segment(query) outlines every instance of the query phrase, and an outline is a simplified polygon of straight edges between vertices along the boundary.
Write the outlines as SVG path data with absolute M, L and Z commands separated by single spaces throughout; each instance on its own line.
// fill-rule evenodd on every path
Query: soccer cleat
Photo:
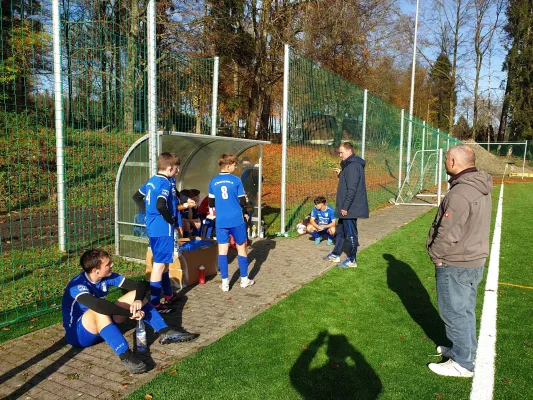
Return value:
M 450 359 L 443 363 L 432 363 L 428 364 L 429 369 L 435 373 L 442 376 L 458 377 L 469 378 L 473 377 L 474 373 L 468 370 L 460 365 L 456 362 Z
M 333 243 L 332 239 L 328 239 L 326 245 L 328 246 L 332 246 L 333 244 Z
M 222 283 L 219 286 L 223 292 L 228 292 L 230 288 L 229 287 L 229 280 L 227 277 L 226 279 L 222 279 Z
M 159 342 L 160 344 L 179 343 L 184 342 L 188 342 L 194 340 L 199 337 L 199 334 L 186 332 L 187 331 L 180 332 L 175 330 L 171 330 L 167 332 L 160 335 Z
M 128 349 L 129 354 L 126 355 L 125 358 L 121 359 L 121 361 L 124 366 L 130 373 L 134 374 L 138 374 L 146 372 L 148 369 L 147 365 L 141 360 L 136 357 L 134 353 L 129 350 Z
M 337 256 L 332 253 L 327 254 L 329 255 L 323 257 L 323 260 L 327 261 L 336 262 L 340 262 L 340 256 Z
M 444 346 L 437 346 L 436 348 L 437 354 L 445 358 L 451 359 L 452 357 L 452 349 L 448 347 Z
M 161 304 L 158 305 L 153 307 L 158 311 L 159 314 L 168 314 L 173 312 L 173 308 L 172 310 L 168 305 L 159 303 Z
M 241 279 L 241 283 L 240 284 L 241 288 L 245 288 L 251 286 L 255 284 L 255 281 L 247 278 L 243 279 Z
M 314 243 L 315 245 L 319 245 L 321 243 L 322 239 L 323 238 L 317 237 L 319 238 L 315 238 Z
M 172 295 L 170 296 L 165 296 L 166 305 L 167 304 L 172 304 L 176 303 L 179 299 L 179 297 L 176 293 L 172 293 Z
M 348 257 L 345 261 L 340 264 L 337 264 L 337 267 L 344 268 L 355 268 L 357 267 L 357 263 L 355 261 L 351 261 Z

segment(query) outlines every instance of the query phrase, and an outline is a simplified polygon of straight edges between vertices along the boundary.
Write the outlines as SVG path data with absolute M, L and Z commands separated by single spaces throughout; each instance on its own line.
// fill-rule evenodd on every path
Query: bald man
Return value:
M 446 156 L 445 166 L 450 179 L 450 189 L 442 201 L 429 233 L 426 246 L 430 257 L 435 266 L 437 298 L 440 315 L 445 325 L 447 338 L 451 341 L 451 348 L 437 343 L 437 353 L 448 361 L 440 363 L 432 363 L 427 366 L 438 375 L 469 378 L 473 376 L 474 362 L 477 348 L 475 311 L 478 286 L 483 277 L 486 259 L 489 253 L 489 235 L 492 206 L 491 193 L 493 187 L 491 176 L 475 168 L 475 156 L 473 151 L 468 145 L 456 145 L 449 149 Z

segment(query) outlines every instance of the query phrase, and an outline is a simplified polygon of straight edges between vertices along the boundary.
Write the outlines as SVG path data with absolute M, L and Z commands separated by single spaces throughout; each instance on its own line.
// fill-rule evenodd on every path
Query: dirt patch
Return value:
M 480 145 L 474 142 L 465 142 L 468 146 L 472 147 L 476 156 L 476 166 L 477 168 L 486 172 L 495 177 L 503 175 L 507 163 L 511 162 L 516 164 L 508 166 L 506 175 L 512 172 L 517 173 L 522 173 L 522 159 L 519 157 L 503 157 L 492 154 Z M 528 173 L 533 173 L 533 169 L 526 164 L 524 172 Z M 523 153 L 523 146 L 521 150 Z

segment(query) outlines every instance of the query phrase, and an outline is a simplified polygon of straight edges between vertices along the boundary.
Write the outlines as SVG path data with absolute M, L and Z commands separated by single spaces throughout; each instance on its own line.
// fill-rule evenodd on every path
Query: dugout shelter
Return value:
M 180 170 L 176 176 L 177 190 L 196 189 L 200 190 L 200 201 L 207 195 L 209 181 L 221 171 L 217 161 L 221 153 L 234 154 L 240 159 L 244 152 L 254 147 L 259 146 L 257 159 L 254 165 L 262 177 L 262 146 L 271 142 L 256 140 L 188 133 L 160 131 L 157 135 L 158 153 L 165 152 L 173 152 L 181 158 Z M 142 234 L 144 225 L 137 220 L 138 210 L 132 199 L 133 195 L 146 180 L 150 178 L 149 145 L 149 135 L 145 135 L 136 141 L 128 150 L 124 156 L 117 172 L 115 187 L 115 246 L 116 254 L 133 261 L 144 262 L 149 239 Z M 251 222 L 256 225 L 257 232 L 262 232 L 261 202 L 256 202 Z M 261 198 L 262 186 L 260 178 L 257 198 Z M 235 174 L 240 177 L 241 171 L 239 164 Z

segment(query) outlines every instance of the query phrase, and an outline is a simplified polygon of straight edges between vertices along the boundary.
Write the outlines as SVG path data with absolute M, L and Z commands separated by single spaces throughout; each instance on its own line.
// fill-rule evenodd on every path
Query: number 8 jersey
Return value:
M 230 228 L 242 225 L 244 222 L 242 208 L 238 197 L 245 197 L 245 194 L 241 179 L 234 175 L 227 173 L 221 173 L 212 179 L 209 185 L 208 193 L 209 197 L 215 199 L 216 223 L 216 228 Z

